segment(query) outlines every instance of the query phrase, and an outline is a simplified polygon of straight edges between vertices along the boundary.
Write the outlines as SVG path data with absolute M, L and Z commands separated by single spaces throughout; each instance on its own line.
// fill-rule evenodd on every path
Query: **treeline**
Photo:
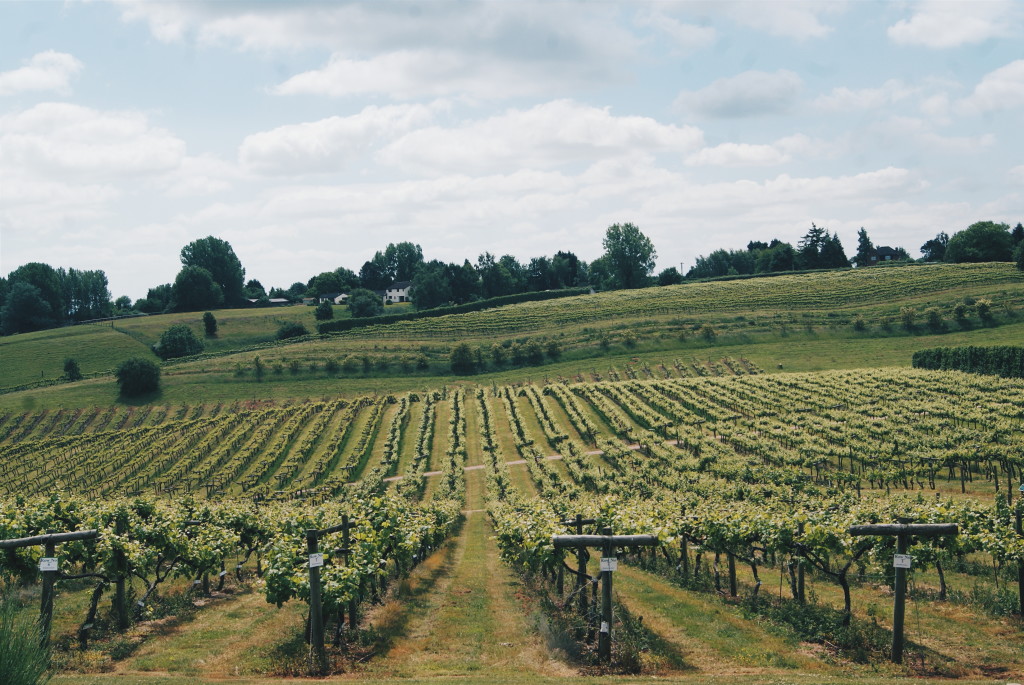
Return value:
M 935 370 L 957 370 L 972 373 L 995 375 L 1011 378 L 1024 378 L 1024 347 L 1016 346 L 994 346 L 988 347 L 965 346 L 953 347 L 931 348 L 915 352 L 912 358 L 912 367 L 917 368 Z
M 0 329 L 4 335 L 20 332 L 51 328 L 70 323 L 109 317 L 113 310 L 107 278 L 103 271 L 56 268 L 44 263 L 32 262 L 15 269 L 6 279 L 0 279 Z

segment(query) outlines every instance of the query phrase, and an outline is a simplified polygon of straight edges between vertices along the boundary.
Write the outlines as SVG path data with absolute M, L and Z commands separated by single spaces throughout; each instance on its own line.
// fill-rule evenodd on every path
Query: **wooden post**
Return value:
M 893 636 L 891 659 L 894 663 L 902 663 L 902 655 L 904 644 L 904 632 L 906 573 L 911 560 L 906 554 L 912 536 L 934 537 L 942 535 L 958 535 L 958 528 L 956 524 L 912 524 L 910 519 L 900 519 L 898 524 L 872 524 L 851 526 L 847 531 L 852 535 L 868 535 L 895 536 L 897 540 L 897 553 L 894 558 L 895 578 L 893 622 Z
M 898 664 L 902 663 L 904 643 L 905 601 L 906 587 L 906 578 L 907 568 L 894 562 L 895 567 L 895 579 L 893 617 L 893 637 L 891 655 L 892 662 Z M 895 553 L 899 556 L 906 555 L 909 546 L 910 534 L 899 534 L 897 538 L 897 549 Z M 901 519 L 901 523 L 910 523 Z
M 48 647 L 52 621 L 54 594 L 54 585 L 59 571 L 55 566 L 52 570 L 41 570 L 42 582 L 40 613 L 40 644 L 44 649 Z M 55 544 L 52 539 L 47 539 L 44 545 L 44 558 L 55 558 Z
M 347 567 L 351 551 L 349 530 L 352 526 L 349 521 L 349 516 L 346 514 L 342 516 L 343 550 L 343 557 Z M 348 609 L 349 617 L 349 626 L 351 630 L 355 630 L 358 623 L 357 609 L 358 605 L 358 599 L 352 598 L 349 603 Z
M 798 558 L 797 561 L 797 599 L 800 604 L 806 604 L 805 587 L 805 571 L 803 563 L 803 560 Z M 801 536 L 804 534 L 805 526 L 805 522 L 800 522 L 798 525 L 798 532 Z
M 613 620 L 612 603 L 612 575 L 611 564 L 615 562 L 614 547 L 612 543 L 612 528 L 606 527 L 601 531 L 605 537 L 602 545 L 601 570 L 602 595 L 601 624 L 598 639 L 598 658 L 603 661 L 610 661 L 611 655 L 611 633 Z
M 129 623 L 129 617 L 126 596 L 126 578 L 128 574 L 126 554 L 119 548 L 114 556 L 114 560 L 117 576 L 115 584 L 114 609 L 116 623 L 118 631 L 122 632 L 128 629 Z M 127 523 L 123 514 L 116 517 L 115 524 L 115 533 L 120 536 L 127 532 Z
M 1020 615 L 1024 618 L 1024 559 L 1018 562 L 1018 579 L 1019 609 Z M 1022 524 L 1022 504 L 1018 502 L 1015 513 L 1015 528 L 1018 536 L 1024 537 L 1024 524 Z M 1021 486 L 1021 490 L 1024 491 L 1024 486 Z
M 324 643 L 324 632 L 322 608 L 320 576 L 321 559 L 318 565 L 315 560 L 319 554 L 319 531 L 315 529 L 310 529 L 306 531 L 309 573 L 310 599 L 310 647 L 311 651 L 310 664 L 311 670 L 317 675 L 323 675 L 327 669 L 326 653 Z
M 738 594 L 735 558 L 733 554 L 727 552 L 730 596 L 735 598 Z

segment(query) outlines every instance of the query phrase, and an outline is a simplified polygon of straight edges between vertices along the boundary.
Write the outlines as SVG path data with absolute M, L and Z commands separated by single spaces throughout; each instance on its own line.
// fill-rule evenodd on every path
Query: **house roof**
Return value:
M 875 254 L 880 257 L 889 256 L 896 256 L 900 253 L 897 250 L 888 246 L 880 246 L 875 250 Z
M 397 290 L 408 289 L 411 285 L 411 281 L 398 281 L 389 286 L 388 290 Z

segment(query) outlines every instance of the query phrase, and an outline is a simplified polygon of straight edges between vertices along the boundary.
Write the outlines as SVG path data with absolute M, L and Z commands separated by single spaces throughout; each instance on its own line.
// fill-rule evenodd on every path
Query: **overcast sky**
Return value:
M 814 222 L 838 233 L 850 256 L 862 225 L 877 245 L 903 246 L 915 257 L 921 244 L 940 231 L 955 232 L 978 220 L 1024 221 L 1024 3 L 1018 2 L 382 2 L 0 2 L 0 273 L 31 261 L 107 272 L 113 296 L 143 297 L 148 288 L 175 279 L 182 245 L 210 234 L 230 242 L 250 277 L 280 288 L 342 265 L 354 270 L 390 241 L 420 243 L 427 259 L 474 260 L 482 251 L 528 258 L 569 249 L 588 261 L 599 256 L 606 226 L 630 220 L 653 240 L 659 267 L 692 266 L 697 255 L 775 237 L 795 243 Z

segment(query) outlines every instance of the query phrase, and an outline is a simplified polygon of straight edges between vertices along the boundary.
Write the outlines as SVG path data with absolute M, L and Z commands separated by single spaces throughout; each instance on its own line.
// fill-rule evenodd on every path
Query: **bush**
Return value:
M 912 331 L 915 329 L 917 312 L 913 307 L 901 307 L 900 312 L 901 325 L 905 330 Z
M 554 361 L 558 360 L 561 357 L 562 351 L 560 344 L 556 341 L 552 340 L 547 343 L 545 350 L 545 352 L 548 358 Z
M 966 328 L 969 324 L 967 313 L 967 305 L 963 302 L 955 304 L 952 311 L 955 322 L 962 328 Z
M 544 354 L 543 349 L 539 342 L 531 339 L 526 342 L 523 351 L 526 362 L 531 365 L 542 365 L 544 358 Z
M 493 343 L 490 350 L 492 362 L 495 367 L 501 367 L 507 362 L 507 352 L 505 347 L 499 343 Z
M 65 359 L 63 369 L 65 378 L 70 381 L 80 380 L 82 378 L 82 374 L 78 362 L 72 358 Z
M 926 325 L 934 332 L 942 331 L 945 327 L 940 310 L 936 307 L 930 307 L 925 310 Z
M 47 671 L 49 659 L 47 650 L 40 646 L 38 623 L 25 615 L 21 615 L 13 597 L 9 596 L 5 593 L 0 599 L 0 674 L 3 674 L 5 685 L 34 685 L 47 682 L 49 678 Z
M 705 341 L 710 343 L 715 341 L 717 338 L 717 331 L 709 324 L 704 324 L 700 329 L 699 334 Z
M 460 343 L 453 348 L 450 354 L 450 362 L 452 372 L 457 374 L 464 375 L 472 374 L 475 370 L 475 363 L 472 351 L 470 347 L 467 343 Z
M 304 336 L 309 334 L 309 332 L 303 324 L 296 322 L 286 322 L 281 325 L 278 330 L 276 336 L 278 340 L 282 340 L 292 338 Z
M 994 318 L 992 311 L 992 302 L 987 299 L 978 299 L 975 304 L 975 308 L 979 318 L 984 325 L 992 325 Z
M 164 360 L 200 354 L 203 350 L 204 345 L 187 325 L 181 324 L 175 324 L 161 334 L 159 341 L 153 347 L 153 351 Z
M 867 323 L 863 316 L 864 315 L 857 315 L 853 322 L 853 328 L 855 331 L 862 332 L 867 329 Z
M 352 318 L 359 318 L 376 317 L 382 315 L 384 310 L 383 302 L 381 297 L 372 291 L 361 288 L 356 288 L 349 294 L 348 303 Z M 325 327 L 321 327 L 321 333 Z
M 934 348 L 917 351 L 912 358 L 912 367 L 935 370 L 956 370 L 974 373 L 997 375 L 1004 377 L 1024 378 L 1024 347 L 1002 346 L 985 347 L 966 346 L 950 348 Z
M 339 372 L 340 368 L 339 362 L 333 358 L 329 358 L 325 363 L 324 367 L 326 372 L 331 375 L 335 375 Z
M 115 375 L 120 388 L 120 394 L 126 397 L 134 397 L 159 390 L 160 369 L 155 363 L 147 359 L 134 357 L 126 360 L 116 367 Z
M 211 312 L 208 311 L 203 314 L 203 320 L 205 336 L 209 338 L 213 338 L 217 336 L 218 327 L 218 323 L 215 317 Z
M 334 315 L 333 307 L 329 301 L 323 301 L 315 309 L 314 314 L 317 321 L 324 321 L 333 319 Z

